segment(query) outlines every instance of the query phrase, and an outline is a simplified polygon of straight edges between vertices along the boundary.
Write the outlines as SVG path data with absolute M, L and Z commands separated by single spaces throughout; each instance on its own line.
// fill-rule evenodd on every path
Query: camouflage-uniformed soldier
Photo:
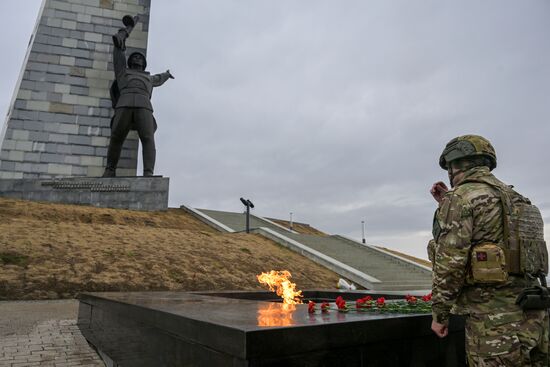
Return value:
M 115 114 L 111 122 L 111 136 L 107 154 L 107 164 L 103 177 L 115 177 L 117 165 L 119 160 L 122 147 L 127 135 L 130 130 L 137 130 L 142 145 L 143 163 L 143 176 L 153 176 L 156 157 L 156 152 L 154 136 L 157 126 L 153 114 L 153 108 L 150 101 L 153 89 L 163 84 L 170 78 L 174 78 L 169 70 L 163 73 L 152 75 L 145 71 L 147 64 L 145 56 L 139 52 L 132 53 L 126 62 L 125 49 L 125 42 L 139 18 L 126 16 L 123 20 L 126 27 L 119 30 L 113 37 L 114 46 L 113 53 L 113 63 L 116 80 L 111 89 L 111 93 Z
M 526 289 L 544 293 L 545 281 L 541 280 L 544 288 L 540 286 L 537 277 L 544 277 L 548 270 L 547 250 L 543 237 L 543 227 L 542 218 L 537 208 L 510 187 L 497 179 L 491 172 L 496 166 L 496 154 L 490 143 L 481 136 L 467 135 L 450 140 L 440 158 L 440 166 L 447 170 L 453 189 L 449 190 L 442 181 L 433 185 L 431 192 L 440 205 L 434 217 L 433 239 L 428 246 L 428 253 L 433 265 L 433 315 L 432 330 L 440 337 L 446 337 L 450 312 L 466 315 L 466 348 L 469 366 L 548 366 L 548 318 L 547 305 L 530 307 L 516 304 L 517 297 Z

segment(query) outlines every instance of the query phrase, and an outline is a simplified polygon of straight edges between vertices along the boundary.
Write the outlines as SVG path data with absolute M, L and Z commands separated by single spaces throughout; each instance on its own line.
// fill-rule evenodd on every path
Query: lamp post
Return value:
M 290 230 L 293 230 L 293 214 L 294 213 L 290 212 L 290 216 L 289 227 Z
M 250 208 L 254 208 L 254 206 L 252 202 L 248 199 L 245 199 L 241 197 L 240 200 L 246 207 L 246 233 L 250 233 Z
M 365 221 L 363 221 L 365 220 L 361 221 L 362 227 L 362 243 L 365 244 L 366 244 L 365 233 Z

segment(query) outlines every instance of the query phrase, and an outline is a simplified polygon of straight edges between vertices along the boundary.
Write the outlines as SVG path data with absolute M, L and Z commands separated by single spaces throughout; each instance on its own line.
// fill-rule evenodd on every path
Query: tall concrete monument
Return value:
M 116 177 L 102 178 L 107 162 L 109 139 L 112 135 L 111 119 L 114 114 L 110 91 L 115 75 L 112 61 L 114 48 L 113 37 L 123 26 L 123 17 L 128 14 L 136 15 L 139 22 L 132 30 L 132 35 L 124 43 L 128 53 L 146 55 L 150 5 L 150 0 L 43 0 L 37 23 L 31 37 L 23 68 L 5 122 L 0 131 L 0 196 L 24 199 L 142 210 L 167 209 L 169 178 L 156 176 L 144 177 L 136 177 L 138 145 L 138 134 L 133 130 L 117 148 Z
M 110 123 L 113 112 L 109 89 L 114 77 L 112 61 L 113 42 L 112 35 L 122 27 L 121 19 L 127 14 L 139 14 L 139 21 L 126 43 L 129 52 L 140 52 L 146 55 L 150 4 L 150 0 L 44 0 L 31 38 L 21 74 L 4 125 L 0 131 L 0 178 L 46 178 L 80 176 L 100 177 L 106 165 L 107 149 L 111 133 Z M 118 164 L 117 176 L 136 176 L 138 137 L 133 131 L 125 141 Z

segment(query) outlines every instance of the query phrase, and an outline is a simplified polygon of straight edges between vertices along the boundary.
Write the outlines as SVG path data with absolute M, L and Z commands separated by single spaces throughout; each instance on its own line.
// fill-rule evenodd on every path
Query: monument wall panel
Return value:
M 48 178 L 60 176 L 101 176 L 106 162 L 106 154 L 110 133 L 110 122 L 113 112 L 109 95 L 109 88 L 114 77 L 111 59 L 112 45 L 112 36 L 122 25 L 121 19 L 125 14 L 140 15 L 140 20 L 127 44 L 127 54 L 137 50 L 146 53 L 147 45 L 150 0 L 44 0 L 31 38 L 21 74 L 16 86 L 13 99 L 4 125 L 0 131 L 0 178 Z M 117 172 L 119 176 L 132 176 L 136 175 L 138 144 L 138 136 L 132 131 L 125 143 Z

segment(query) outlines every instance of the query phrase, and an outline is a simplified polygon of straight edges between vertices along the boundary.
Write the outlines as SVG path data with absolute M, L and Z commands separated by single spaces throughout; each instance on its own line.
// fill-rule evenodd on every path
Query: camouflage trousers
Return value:
M 469 367 L 511 367 L 530 366 L 537 367 L 548 366 L 548 343 L 549 323 L 547 310 L 532 310 L 524 312 L 520 310 L 513 312 L 482 314 L 472 314 L 466 318 L 466 349 Z

